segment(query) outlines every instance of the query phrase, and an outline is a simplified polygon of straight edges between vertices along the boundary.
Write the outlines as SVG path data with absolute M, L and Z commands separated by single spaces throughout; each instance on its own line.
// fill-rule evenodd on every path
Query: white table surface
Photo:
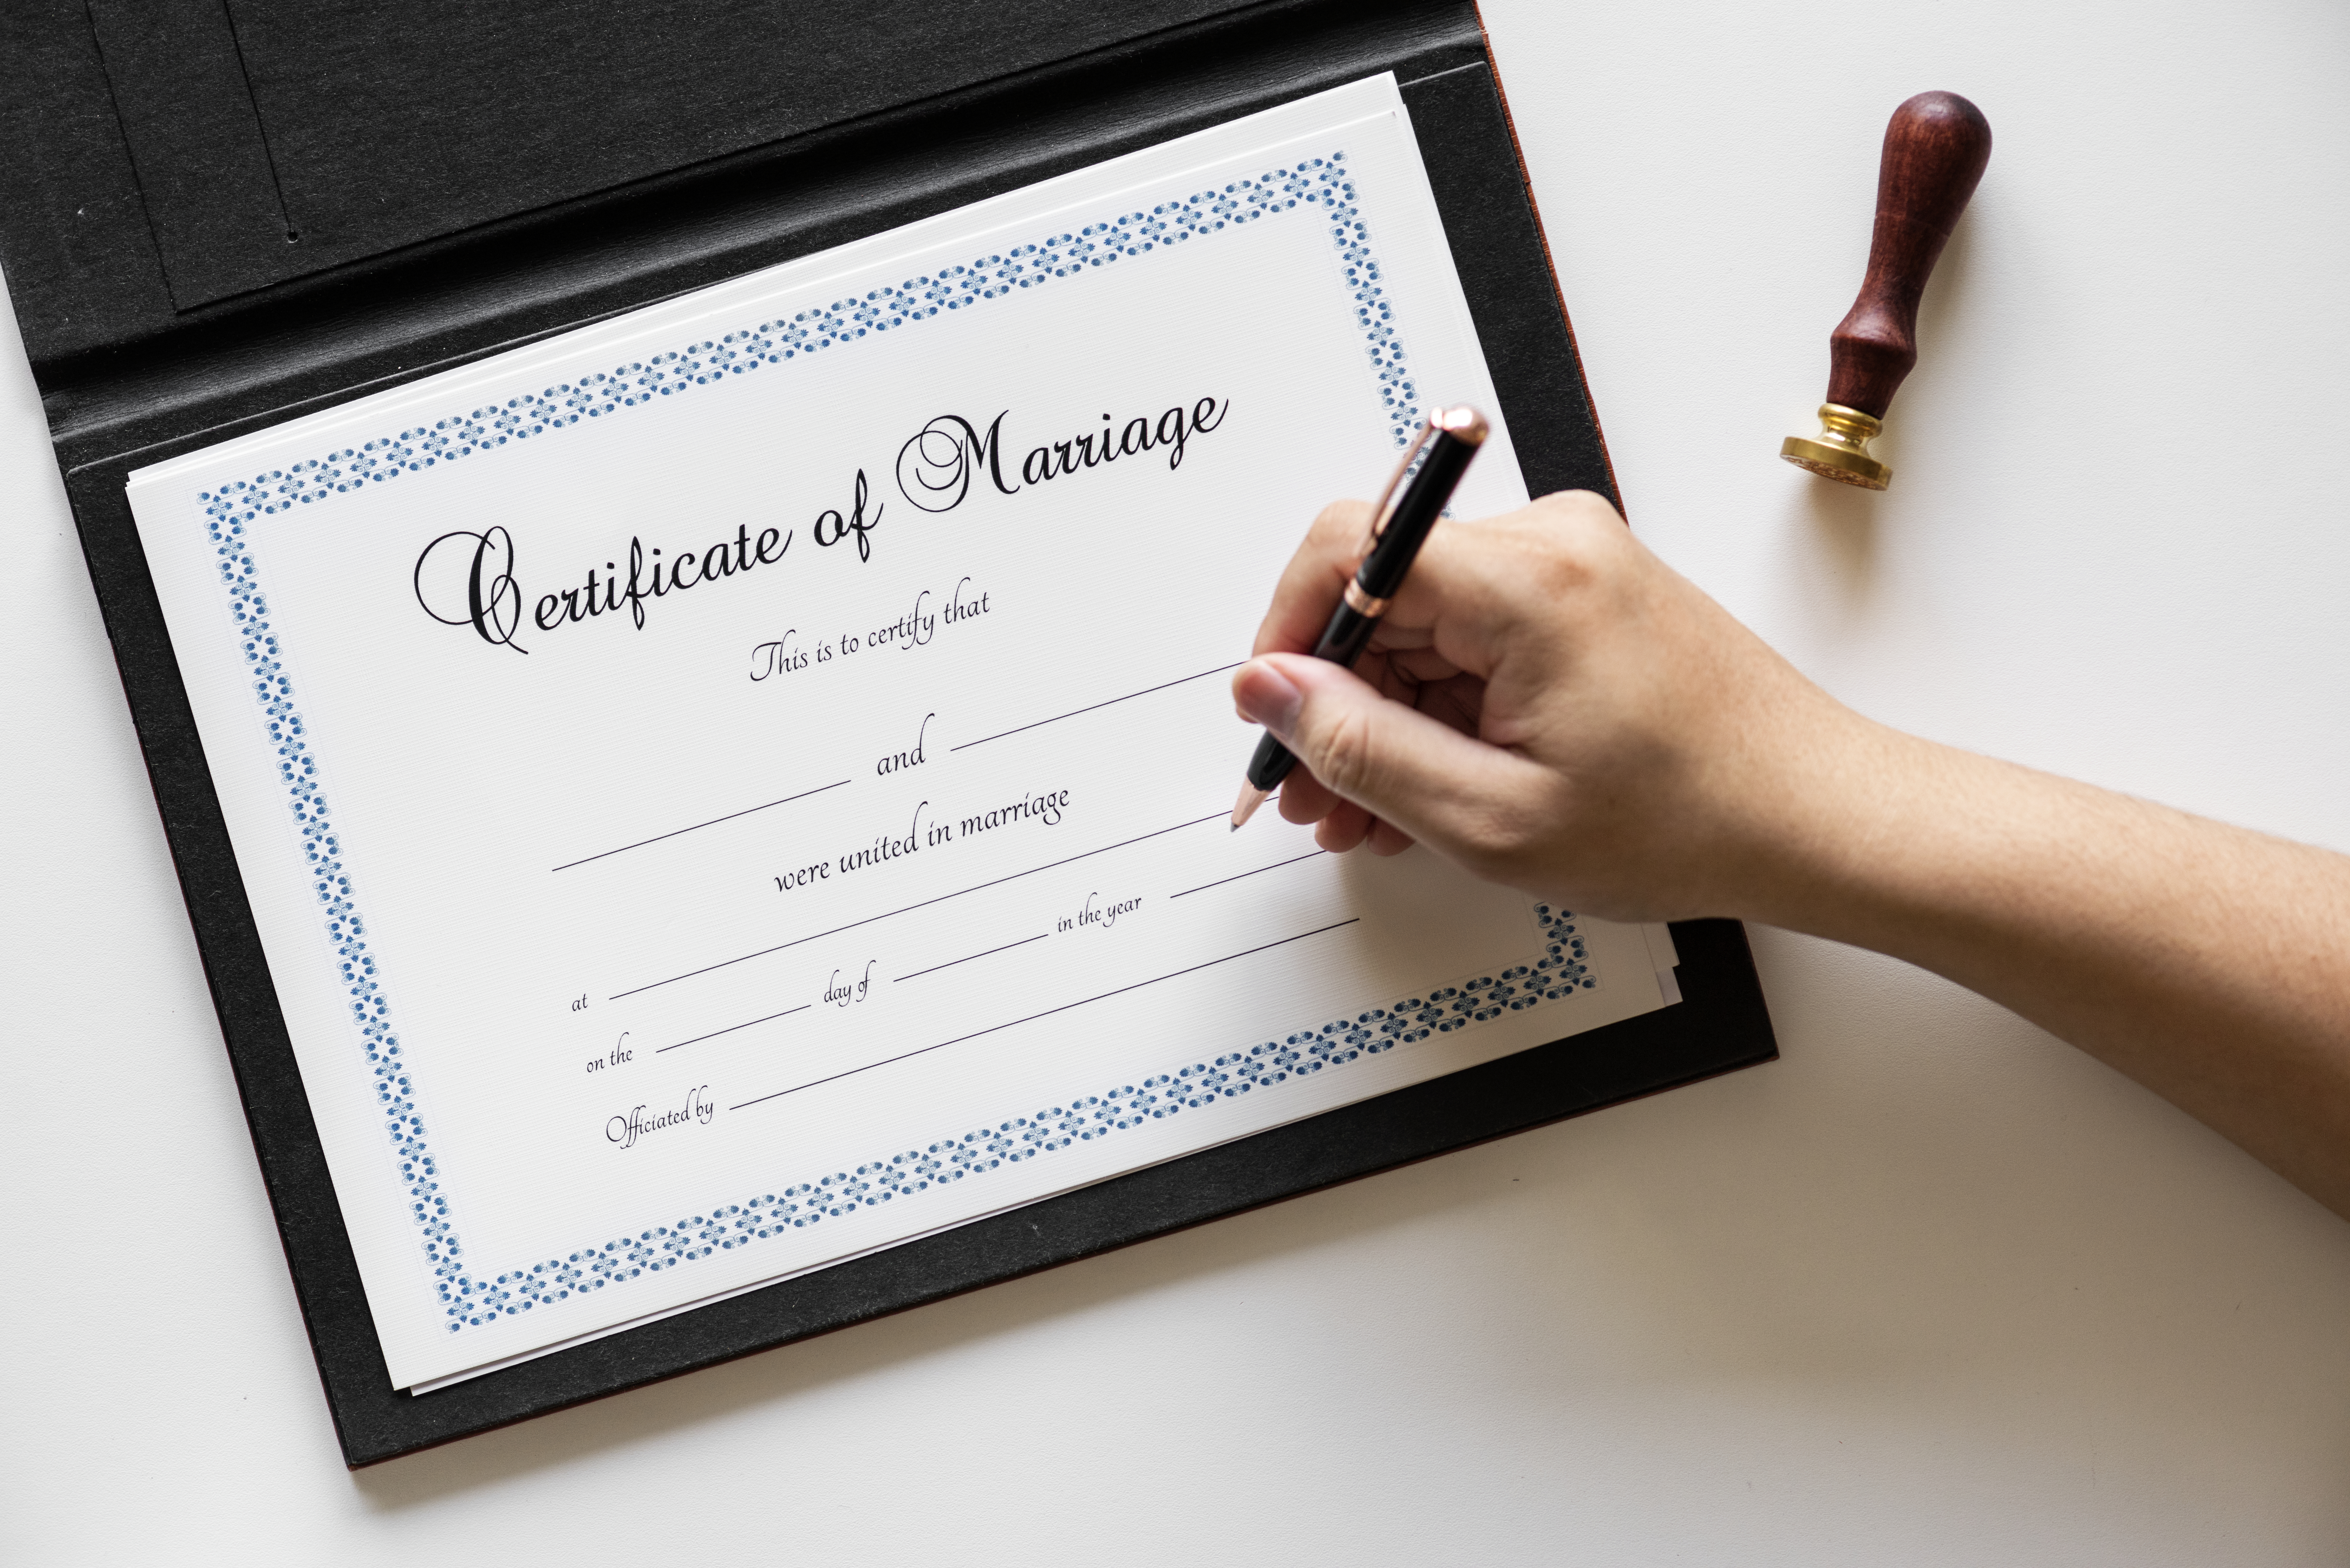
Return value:
M 353 1475 L 342 1469 L 13 319 L 0 328 L 0 521 L 9 564 L 0 642 L 0 1559 L 11 1563 L 2301 1563 L 2350 1556 L 2350 1228 L 2167 1105 L 1992 1005 L 1896 962 L 1767 929 L 1753 934 L 1783 1061 Z M 2341 495 L 2350 440 L 2350 14 L 2328 0 L 1837 7 L 1488 2 L 1489 23 L 1624 493 L 1642 535 L 1837 694 L 1919 732 L 2281 833 L 2350 847 L 2350 533 Z M 1866 247 L 1880 129 L 1895 102 L 1929 87 L 1972 96 L 1996 129 L 1991 170 L 1925 300 L 1922 363 L 1893 406 L 1894 490 L 1878 498 L 1821 484 L 1774 459 L 1780 438 L 1806 430 Z

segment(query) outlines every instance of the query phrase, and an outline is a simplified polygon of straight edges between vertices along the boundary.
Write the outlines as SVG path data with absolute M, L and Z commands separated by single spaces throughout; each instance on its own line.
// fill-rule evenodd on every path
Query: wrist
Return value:
M 1739 918 L 1849 942 L 1881 947 L 1922 857 L 1931 854 L 1945 816 L 1932 804 L 1948 792 L 1932 782 L 1951 753 L 1876 722 L 1815 691 L 1817 709 L 1773 726 L 1779 740 L 1774 758 L 1748 758 L 1748 779 L 1722 864 L 1727 867 L 1724 906 Z

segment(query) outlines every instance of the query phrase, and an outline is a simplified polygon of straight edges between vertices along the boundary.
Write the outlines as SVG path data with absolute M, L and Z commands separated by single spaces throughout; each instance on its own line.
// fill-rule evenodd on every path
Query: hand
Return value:
M 1309 650 L 1358 560 L 1369 507 L 1351 501 L 1326 509 L 1286 570 L 1232 693 L 1243 717 L 1272 729 L 1300 758 L 1278 801 L 1287 820 L 1315 823 L 1324 848 L 1396 854 L 1418 839 L 1478 874 L 1607 918 L 1643 919 L 1762 912 L 1789 846 L 1816 836 L 1807 815 L 1814 775 L 1847 742 L 1866 751 L 1870 725 L 1841 707 L 1641 545 L 1601 497 L 1573 492 L 1492 520 L 1439 523 L 1355 672 L 1310 658 Z
M 1439 524 L 1356 675 L 1305 655 L 1354 566 L 1368 508 L 1349 503 L 1326 510 L 1285 573 L 1234 695 L 1244 715 L 1273 729 L 1300 758 L 1279 805 L 1329 848 L 1395 853 L 1416 838 L 1483 876 L 1618 920 L 1732 914 L 1894 953 L 1981 992 L 2153 1087 L 2350 1218 L 2350 860 L 1898 733 L 1837 704 L 1642 546 L 1596 496 L 1565 493 L 1484 522 Z

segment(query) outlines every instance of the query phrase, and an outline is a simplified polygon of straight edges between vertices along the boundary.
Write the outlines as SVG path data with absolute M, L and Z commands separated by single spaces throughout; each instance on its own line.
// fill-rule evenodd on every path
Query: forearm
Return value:
M 2350 1216 L 2350 859 L 1918 740 L 1851 718 L 1831 744 L 1811 746 L 1791 785 L 1765 876 L 1751 878 L 1744 900 L 1755 918 L 1889 952 L 1984 993 L 2127 1074 L 2219 1129 L 2334 1209 Z

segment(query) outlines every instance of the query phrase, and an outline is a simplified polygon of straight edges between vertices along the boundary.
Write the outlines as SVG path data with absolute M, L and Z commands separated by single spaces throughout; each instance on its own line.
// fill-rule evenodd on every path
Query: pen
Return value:
M 1489 433 L 1488 421 L 1473 408 L 1463 406 L 1430 410 L 1376 504 L 1363 559 L 1313 650 L 1313 657 L 1350 668 L 1360 655 L 1467 468 Z M 1252 758 L 1231 822 L 1233 831 L 1243 826 L 1288 774 L 1297 759 L 1269 732 L 1263 736 Z M 1426 460 L 1390 511 L 1388 504 L 1424 448 Z

